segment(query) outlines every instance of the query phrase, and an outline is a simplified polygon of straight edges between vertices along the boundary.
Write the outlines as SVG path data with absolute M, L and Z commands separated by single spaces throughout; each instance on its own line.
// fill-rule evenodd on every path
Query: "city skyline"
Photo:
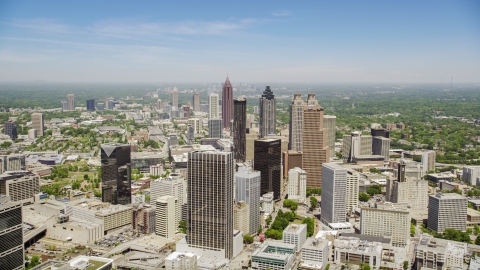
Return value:
M 125 2 L 96 2 L 68 3 L 50 0 L 47 4 L 33 1 L 23 4 L 11 1 L 3 1 L 0 6 L 0 82 L 43 80 L 54 82 L 192 82 L 219 81 L 226 73 L 236 75 L 232 79 L 237 82 L 251 81 L 329 83 L 400 82 L 404 83 L 447 82 L 477 82 L 480 68 L 480 36 L 478 32 L 480 3 L 476 1 L 435 1 L 388 3 L 377 1 L 366 3 L 312 3 L 264 2 L 253 5 L 242 3 L 162 3 L 148 2 L 141 6 Z

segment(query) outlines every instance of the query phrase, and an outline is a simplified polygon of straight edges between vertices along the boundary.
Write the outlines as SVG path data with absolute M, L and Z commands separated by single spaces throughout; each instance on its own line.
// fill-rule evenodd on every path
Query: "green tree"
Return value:
M 184 220 L 180 221 L 179 224 L 180 232 L 181 232 L 185 234 L 187 233 L 187 222 Z
M 367 194 L 363 192 L 359 194 L 359 200 L 363 202 L 368 202 L 368 201 L 370 198 L 371 197 Z
M 84 174 L 84 180 L 88 180 L 89 178 L 88 174 Z
M 403 264 L 403 268 L 404 270 L 408 270 L 409 262 L 408 261 L 404 261 Z
M 310 205 L 312 209 L 313 207 L 313 209 L 317 207 L 318 199 L 317 201 L 316 197 L 312 196 L 310 198 Z
M 475 240 L 475 245 L 480 245 L 480 236 L 478 236 Z
M 314 234 L 315 226 L 315 218 L 305 218 L 302 220 L 302 224 L 307 224 L 307 237 L 309 237 L 313 235 Z
M 41 264 L 40 259 L 38 256 L 34 255 L 30 260 L 29 265 L 28 263 L 27 269 L 30 269 L 40 264 Z
M 249 235 L 244 235 L 243 240 L 244 244 L 249 244 L 253 243 L 254 239 L 254 237 Z

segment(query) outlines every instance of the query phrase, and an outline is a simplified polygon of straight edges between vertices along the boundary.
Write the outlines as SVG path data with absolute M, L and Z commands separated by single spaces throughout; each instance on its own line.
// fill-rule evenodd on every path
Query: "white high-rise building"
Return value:
M 236 184 L 235 193 L 235 197 L 236 201 L 245 201 L 249 208 L 249 230 L 243 232 L 246 234 L 255 234 L 260 226 L 260 187 L 261 181 L 260 176 L 260 172 L 254 170 L 248 166 L 240 166 L 235 174 L 235 180 Z
M 422 153 L 422 160 L 421 158 L 423 170 L 424 173 L 428 173 L 435 170 L 435 166 L 436 152 L 434 151 L 427 151 Z
M 219 110 L 219 95 L 215 93 L 211 93 L 209 96 L 208 100 L 209 106 L 209 119 L 220 119 Z
M 360 174 L 357 172 L 353 170 L 348 170 L 347 173 L 347 177 L 346 198 L 346 209 L 347 213 L 353 213 L 354 209 L 358 206 L 359 182 Z
M 295 246 L 296 251 L 299 252 L 304 244 L 307 238 L 307 225 L 305 224 L 290 224 L 283 232 L 283 242 L 287 244 L 294 244 Z
M 333 223 L 339 223 L 346 222 L 346 207 L 347 185 L 347 169 L 335 163 L 326 163 L 322 165 L 322 209 L 321 220 L 324 224 Z
M 273 211 L 273 207 L 274 201 L 273 203 L 274 193 L 272 192 L 271 192 L 264 194 L 262 197 L 262 207 L 265 213 L 265 214 L 270 215 Z
M 301 267 L 307 269 L 321 269 L 325 270 L 329 260 L 329 241 L 325 239 L 318 239 L 311 237 L 306 240 L 301 250 Z M 321 268 L 318 267 L 321 266 Z
M 480 166 L 464 166 L 463 169 L 462 181 L 471 185 L 476 185 L 480 184 Z M 424 167 L 425 169 L 425 164 Z
M 155 228 L 155 233 L 160 236 L 167 238 L 174 238 L 177 227 L 175 220 L 176 220 L 176 209 L 177 201 L 176 197 L 172 196 L 163 196 L 156 199 Z
M 186 192 L 186 183 L 181 175 L 176 173 L 170 173 L 165 179 L 161 178 L 150 182 L 150 200 L 153 202 L 159 198 L 163 196 L 174 196 L 177 200 L 175 216 L 175 225 L 178 227 L 182 214 L 181 209 L 182 205 L 187 203 Z
M 329 146 L 330 152 L 330 158 L 336 157 L 335 156 L 335 148 L 336 128 L 336 116 L 330 115 L 324 115 L 324 126 L 326 130 L 326 138 L 328 148 Z
M 440 193 L 429 196 L 428 214 L 427 227 L 428 228 L 438 233 L 443 233 L 448 228 L 462 231 L 466 231 L 467 210 L 468 206 L 467 198 L 455 193 Z
M 39 136 L 43 136 L 44 134 L 44 115 L 41 113 L 33 113 L 31 116 L 32 124 L 32 128 L 36 130 L 36 135 Z
M 188 123 L 190 126 L 191 124 L 194 129 L 194 133 L 198 134 L 199 133 L 203 130 L 203 125 L 202 127 L 203 122 L 201 118 L 190 118 L 188 119 Z
M 251 234 L 249 233 L 250 227 L 250 222 L 249 207 L 244 201 L 240 201 L 234 204 L 234 229 L 237 230 L 241 231 L 245 234 Z
M 172 92 L 172 111 L 174 107 L 175 112 L 176 111 L 178 110 L 178 90 L 175 86 Z
M 394 203 L 401 203 L 410 205 L 411 216 L 423 215 L 427 215 L 428 199 L 428 182 L 425 180 L 420 180 L 409 177 L 406 177 L 406 181 L 401 182 L 396 180 L 390 179 L 388 180 L 389 184 L 387 186 L 391 187 L 391 191 L 387 189 L 388 194 L 387 195 L 388 200 Z
M 303 170 L 297 167 L 294 168 L 289 170 L 288 177 L 288 188 L 287 186 L 288 194 L 288 198 L 296 201 L 304 203 L 307 201 L 306 194 L 306 185 L 307 175 L 306 171 Z
M 303 129 L 303 114 L 305 103 L 302 99 L 301 94 L 294 94 L 293 100 L 290 105 L 290 109 L 289 138 L 289 150 L 302 151 Z

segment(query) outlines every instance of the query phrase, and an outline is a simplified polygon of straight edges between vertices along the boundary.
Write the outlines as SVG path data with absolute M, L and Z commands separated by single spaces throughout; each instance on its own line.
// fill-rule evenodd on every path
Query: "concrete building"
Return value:
M 194 93 L 192 98 L 193 110 L 195 112 L 200 112 L 200 93 L 199 95 L 198 91 L 194 91 L 196 92 Z
M 228 129 L 230 128 L 230 124 L 233 119 L 233 88 L 228 77 L 228 75 L 222 89 L 222 112 L 223 128 Z
M 62 111 L 68 111 L 68 101 L 61 101 L 61 105 Z
M 179 106 L 178 97 L 178 90 L 175 85 L 174 88 L 172 91 L 172 110 L 178 110 L 178 104 Z
M 270 269 L 271 270 L 290 270 L 294 266 L 296 249 L 295 245 L 276 242 L 271 242 L 265 241 L 259 248 L 253 252 L 252 257 L 252 261 L 251 265 L 253 269 L 264 270 Z
M 192 126 L 194 129 L 194 133 L 196 134 L 200 133 L 203 129 L 202 123 L 203 123 L 202 119 L 198 118 L 189 118 L 188 121 L 188 125 L 192 125 Z
M 466 230 L 467 211 L 467 199 L 459 194 L 453 193 L 447 193 L 445 194 L 439 193 L 434 195 L 430 195 L 429 198 L 428 213 L 427 228 L 439 233 L 443 233 L 445 229 L 450 228 L 457 230 L 464 231 Z
M 326 146 L 328 146 L 330 151 L 330 158 L 334 158 L 335 157 L 335 153 L 336 123 L 336 116 L 330 115 L 324 115 L 324 125 L 326 132 Z
M 329 244 L 327 240 L 323 239 L 318 239 L 311 237 L 307 238 L 301 249 L 301 258 L 300 269 L 321 269 L 325 270 L 329 260 Z
M 358 206 L 359 184 L 360 174 L 354 170 L 348 169 L 347 170 L 346 195 L 345 204 L 347 214 L 348 213 L 353 213 L 355 208 Z
M 181 174 L 175 173 L 170 173 L 166 178 L 162 178 L 155 180 L 150 183 L 150 200 L 155 201 L 159 198 L 165 196 L 174 196 L 177 200 L 175 214 L 175 226 L 178 227 L 181 220 L 182 214 L 182 205 L 187 204 L 186 189 L 187 184 L 184 179 L 184 178 Z
M 17 137 L 17 126 L 15 122 L 11 121 L 7 121 L 3 123 L 4 129 L 4 134 L 10 136 L 11 140 L 15 140 Z
M 480 183 L 480 166 L 464 166 L 463 169 L 462 181 L 471 185 L 479 185 Z
M 415 261 L 414 268 L 415 270 L 428 269 L 435 269 L 439 270 L 452 269 L 464 269 L 464 256 L 467 255 L 467 244 L 463 243 L 436 238 L 427 234 L 422 234 L 418 245 L 416 245 L 415 254 Z
M 237 163 L 240 162 L 245 162 L 246 156 L 246 112 L 247 102 L 245 98 L 238 98 L 234 100 L 233 130 L 233 135 L 234 153 L 234 157 Z
M 379 236 L 391 238 L 392 242 L 392 245 L 402 247 L 406 246 L 408 244 L 410 232 L 410 212 L 406 204 L 398 204 L 386 203 L 384 204 L 377 204 L 375 208 L 366 208 L 368 207 L 361 208 L 360 230 L 362 235 Z
M 381 264 L 380 263 L 382 256 L 382 251 L 383 247 L 381 242 L 369 241 L 362 240 L 356 237 L 347 237 L 341 236 L 333 241 L 334 249 L 334 257 L 333 261 L 337 264 L 342 264 L 347 261 L 351 264 L 360 265 L 361 263 L 370 265 L 370 269 L 380 269 Z
M 280 198 L 281 190 L 282 186 L 281 177 L 281 139 L 260 139 L 254 141 L 254 170 L 260 171 L 261 175 L 261 195 L 269 192 L 273 192 L 275 200 Z
M 25 170 L 26 166 L 25 161 L 25 155 L 21 154 L 11 154 L 9 155 L 0 155 L 0 174 L 2 174 L 7 171 L 16 171 Z
M 223 137 L 222 133 L 223 135 L 222 129 L 223 131 L 222 122 L 224 120 L 220 119 L 210 119 L 208 120 L 209 138 L 221 138 Z
M 28 130 L 28 138 L 33 140 L 34 139 L 37 137 L 37 130 L 32 128 L 33 129 Z
M 342 154 L 342 158 L 345 161 L 350 162 L 354 161 L 356 157 L 363 156 L 372 156 L 372 145 L 373 141 L 371 135 L 362 135 L 361 132 L 353 132 L 350 134 L 344 135 L 343 139 Z
M 25 203 L 23 204 L 33 203 L 36 194 L 40 193 L 40 177 L 32 172 L 24 170 L 17 171 L 6 171 L 2 174 L 0 174 L 0 195 L 4 195 L 8 196 L 12 202 Z
M 198 269 L 197 266 L 197 257 L 195 254 L 191 253 L 187 253 L 173 252 L 165 259 L 165 269 L 168 270 L 194 270 Z
M 234 178 L 234 173 L 235 167 L 233 153 L 227 152 L 205 151 L 207 152 L 188 152 L 188 176 L 187 185 L 188 211 L 187 230 L 188 234 L 187 241 L 189 247 L 211 250 L 223 251 L 224 257 L 229 259 L 233 257 L 233 236 L 232 238 L 233 226 Z
M 24 270 L 24 246 L 23 239 L 24 235 L 23 230 L 22 203 L 18 202 L 11 202 L 9 197 L 4 195 L 0 195 L 0 254 L 0 269 Z
M 290 105 L 290 111 L 289 134 L 289 144 L 288 148 L 289 150 L 301 152 L 303 148 L 302 149 L 303 137 L 303 112 L 305 103 L 302 99 L 301 94 L 294 94 L 293 99 Z
M 68 94 L 67 97 L 67 110 L 72 111 L 76 110 L 75 109 L 75 98 L 74 94 Z
M 240 166 L 235 174 L 235 182 L 236 186 L 235 191 L 235 197 L 237 201 L 244 201 L 248 205 L 249 211 L 249 229 L 243 233 L 252 235 L 256 233 L 259 227 L 261 226 L 260 221 L 260 187 L 261 183 L 260 172 L 254 170 L 248 166 Z
M 330 157 L 329 150 L 326 139 L 326 131 L 323 125 L 324 110 L 318 103 L 315 97 L 315 94 L 308 94 L 307 104 L 304 106 L 303 117 L 303 123 L 302 148 L 303 152 L 302 159 L 302 167 L 307 173 L 307 188 L 322 188 L 322 164 L 327 163 Z
M 264 138 L 269 135 L 275 134 L 276 130 L 276 101 L 275 96 L 270 88 L 270 86 L 266 86 L 264 91 L 259 101 L 259 114 L 260 121 L 259 119 L 260 124 L 259 135 L 260 138 Z
M 434 151 L 427 151 L 422 153 L 422 159 L 423 171 L 424 173 L 428 173 L 431 171 L 435 171 L 435 166 L 436 152 Z
M 46 237 L 62 241 L 71 241 L 71 242 L 84 245 L 96 241 L 104 236 L 104 228 L 103 224 L 99 223 L 94 223 L 87 221 L 79 219 L 73 218 L 69 218 L 69 216 L 63 215 L 58 216 L 47 220 L 46 225 L 47 230 Z
M 323 224 L 334 223 L 341 223 L 346 221 L 346 217 L 347 177 L 347 169 L 335 163 L 324 163 L 322 168 L 323 174 L 322 180 L 323 184 L 322 191 L 322 209 L 321 220 Z
M 149 175 L 158 176 L 159 176 L 163 175 L 164 171 L 164 167 L 163 164 L 155 164 L 157 165 L 152 165 L 150 166 Z
M 125 205 L 131 203 L 131 148 L 130 144 L 108 143 L 101 145 L 102 178 L 102 202 L 109 202 L 113 204 L 121 204 Z
M 301 152 L 290 150 L 282 152 L 282 154 L 283 178 L 284 178 L 288 177 L 288 172 L 295 167 L 302 168 L 302 152 Z
M 244 202 L 246 201 L 238 201 L 238 202 L 234 204 L 234 229 L 237 230 L 244 232 L 245 234 L 249 234 L 250 228 L 250 221 L 249 206 Z
M 222 119 L 220 118 L 219 109 L 219 95 L 215 93 L 211 93 L 210 95 L 209 93 L 209 107 L 208 118 L 211 119 Z
M 39 137 L 44 135 L 44 117 L 42 113 L 32 113 L 31 117 L 32 123 L 32 128 L 36 130 L 37 136 Z
M 302 203 L 306 203 L 307 202 L 306 193 L 306 185 L 307 175 L 306 171 L 303 170 L 297 167 L 295 168 L 290 170 L 288 174 L 288 184 L 287 189 L 288 199 L 291 199 Z
M 372 155 L 372 151 L 373 139 L 371 135 L 362 135 L 360 139 L 360 155 Z
M 139 232 L 144 234 L 148 234 L 155 233 L 156 212 L 156 208 L 150 205 L 142 204 L 134 204 L 132 211 L 132 229 L 137 232 Z
M 283 242 L 287 244 L 291 244 L 295 245 L 295 252 L 299 252 L 304 244 L 307 238 L 307 225 L 305 224 L 291 224 L 286 228 L 284 229 L 283 234 Z
M 156 215 L 155 229 L 155 233 L 160 236 L 171 239 L 174 237 L 178 226 L 176 226 L 176 211 L 178 203 L 176 197 L 172 196 L 164 196 L 157 198 L 155 202 L 156 206 L 156 210 L 155 217 Z
M 270 192 L 263 195 L 262 196 L 262 207 L 266 215 L 271 215 L 269 214 L 273 213 L 274 200 L 274 196 L 273 192 Z
M 387 162 L 389 160 L 390 152 L 390 139 L 382 137 L 373 137 L 372 145 L 372 149 L 373 155 L 379 155 L 384 157 Z
M 86 109 L 90 111 L 95 111 L 95 100 L 93 99 L 87 99 L 86 102 Z
M 429 202 L 428 193 L 428 182 L 424 180 L 419 180 L 414 178 L 406 177 L 404 181 L 401 182 L 397 180 L 391 179 L 387 179 L 387 196 L 387 200 L 396 203 L 408 204 L 410 207 L 411 215 L 415 217 L 425 215 L 427 214 L 428 200 Z
M 128 206 L 120 205 L 113 205 L 108 207 L 102 208 L 95 212 L 95 218 L 99 219 L 103 221 L 104 229 L 105 231 L 109 231 L 118 228 L 129 225 L 131 225 L 132 219 L 132 208 Z

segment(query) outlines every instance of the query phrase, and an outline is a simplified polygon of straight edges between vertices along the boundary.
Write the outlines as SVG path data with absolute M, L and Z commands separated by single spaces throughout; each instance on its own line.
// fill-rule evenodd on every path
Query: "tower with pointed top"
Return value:
M 270 86 L 266 86 L 264 91 L 260 99 L 259 105 L 260 115 L 260 128 L 259 132 L 260 138 L 263 138 L 270 134 L 275 134 L 276 128 L 276 103 L 275 96 L 270 88 Z
M 230 124 L 233 119 L 233 111 L 234 107 L 233 96 L 233 88 L 228 76 L 227 77 L 222 89 L 222 110 L 223 128 L 229 128 Z

